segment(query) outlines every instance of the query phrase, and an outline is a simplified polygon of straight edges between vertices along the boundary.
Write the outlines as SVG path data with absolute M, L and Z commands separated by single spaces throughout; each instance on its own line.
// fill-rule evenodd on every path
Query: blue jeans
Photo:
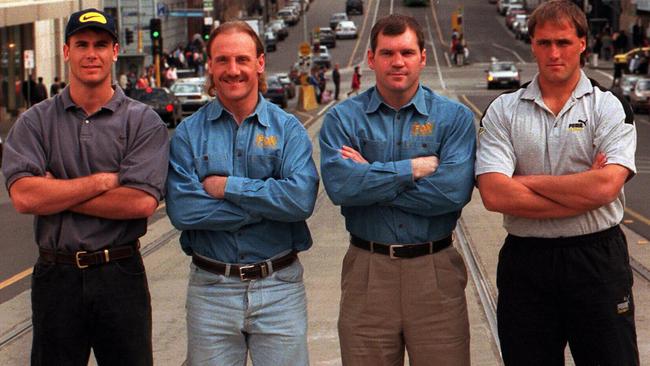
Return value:
M 199 365 L 222 366 L 245 365 L 248 351 L 254 366 L 299 366 L 308 365 L 307 332 L 307 314 L 305 288 L 302 280 L 303 268 L 297 259 L 293 264 L 263 279 L 243 282 L 237 277 L 228 277 L 207 272 L 191 264 L 187 298 L 188 364 L 192 366 Z

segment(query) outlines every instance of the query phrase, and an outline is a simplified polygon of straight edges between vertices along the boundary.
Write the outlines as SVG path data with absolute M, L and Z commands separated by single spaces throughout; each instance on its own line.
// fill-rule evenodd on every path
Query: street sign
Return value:
M 311 48 L 309 44 L 310 43 L 304 42 L 300 44 L 299 49 L 299 54 L 302 56 L 306 56 L 310 55 L 311 51 Z
M 33 69 L 35 66 L 34 50 L 24 50 L 23 52 L 24 64 L 24 68 L 27 69 Z

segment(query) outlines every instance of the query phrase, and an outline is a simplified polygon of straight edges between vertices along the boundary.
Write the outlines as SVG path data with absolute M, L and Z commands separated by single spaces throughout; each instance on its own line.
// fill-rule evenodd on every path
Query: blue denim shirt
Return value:
M 188 255 L 192 252 L 227 263 L 255 263 L 292 249 L 300 251 L 308 249 L 313 241 L 305 221 L 313 211 L 318 188 L 318 174 L 312 158 L 312 147 L 306 131 L 297 119 L 264 99 L 260 94 L 255 111 L 238 126 L 231 114 L 216 99 L 179 124 L 171 141 L 170 164 L 167 186 L 167 212 L 173 225 L 181 231 L 181 246 Z M 215 199 L 204 190 L 201 182 L 210 175 L 228 176 L 224 199 Z
M 385 104 L 375 87 L 338 105 L 327 113 L 320 132 L 321 160 L 321 172 L 326 191 L 345 217 L 347 230 L 354 235 L 367 240 L 388 243 L 418 243 L 445 238 L 454 228 L 462 208 L 470 199 L 474 184 L 475 132 L 472 113 L 465 106 L 435 94 L 430 89 L 420 86 L 411 101 L 397 111 Z M 434 174 L 413 181 L 411 159 L 435 154 L 441 163 Z M 356 163 L 350 159 L 343 159 L 339 150 L 344 144 L 360 152 L 369 164 Z

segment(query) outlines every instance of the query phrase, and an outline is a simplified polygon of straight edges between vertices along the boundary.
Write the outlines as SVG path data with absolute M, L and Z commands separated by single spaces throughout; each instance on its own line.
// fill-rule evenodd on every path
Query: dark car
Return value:
M 362 15 L 363 13 L 363 1 L 361 0 L 347 0 L 346 3 L 346 11 L 347 15 L 356 14 L 358 14 Z
M 324 45 L 330 48 L 334 48 L 336 45 L 336 37 L 334 32 L 331 28 L 327 27 L 319 27 L 313 37 L 313 42 L 317 41 L 320 45 Z
M 181 103 L 175 95 L 166 88 L 153 88 L 149 87 L 144 89 L 134 89 L 131 93 L 131 98 L 139 101 L 150 106 L 167 124 L 170 128 L 174 128 L 180 122 L 182 115 Z
M 286 108 L 288 103 L 288 99 L 286 90 L 280 81 L 277 76 L 269 76 L 266 81 L 267 85 L 267 90 L 263 94 L 264 97 L 274 103 L 281 106 L 282 108 Z
M 274 75 L 279 79 L 280 83 L 284 86 L 287 93 L 288 100 L 289 99 L 293 99 L 296 95 L 296 86 L 287 73 L 278 73 Z
M 265 47 L 266 52 L 272 52 L 277 50 L 277 39 L 274 33 L 270 31 L 268 31 L 264 33 L 264 37 Z

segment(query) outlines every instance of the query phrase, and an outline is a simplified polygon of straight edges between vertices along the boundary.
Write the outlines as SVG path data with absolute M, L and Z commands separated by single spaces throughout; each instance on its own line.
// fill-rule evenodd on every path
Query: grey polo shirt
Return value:
M 597 152 L 605 152 L 608 164 L 620 164 L 636 174 L 634 157 L 636 146 L 636 134 L 631 109 L 610 92 L 602 89 L 581 72 L 581 78 L 569 100 L 556 117 L 545 105 L 535 76 L 533 81 L 514 92 L 503 94 L 493 101 L 481 120 L 475 172 L 476 176 L 486 173 L 496 172 L 511 177 L 515 175 L 566 175 L 589 170 Z M 601 231 L 621 223 L 624 211 L 624 194 L 622 189 L 616 200 L 599 208 L 575 217 L 556 219 L 533 219 L 504 215 L 504 227 L 511 234 L 527 237 L 562 237 L 580 235 Z
M 61 93 L 30 108 L 20 116 L 10 131 L 5 144 L 2 168 L 8 189 L 19 178 L 33 176 L 44 176 L 48 170 L 58 179 L 69 179 L 86 176 L 100 172 L 118 172 L 120 185 L 141 190 L 160 200 L 163 196 L 168 162 L 168 132 L 158 115 L 149 107 L 126 96 L 118 86 L 110 101 L 94 114 L 89 116 L 71 100 L 68 86 Z M 147 219 L 112 220 L 65 211 L 57 214 L 35 217 L 35 238 L 38 246 L 66 251 L 86 250 L 91 251 L 119 245 L 138 239 L 146 232 Z

